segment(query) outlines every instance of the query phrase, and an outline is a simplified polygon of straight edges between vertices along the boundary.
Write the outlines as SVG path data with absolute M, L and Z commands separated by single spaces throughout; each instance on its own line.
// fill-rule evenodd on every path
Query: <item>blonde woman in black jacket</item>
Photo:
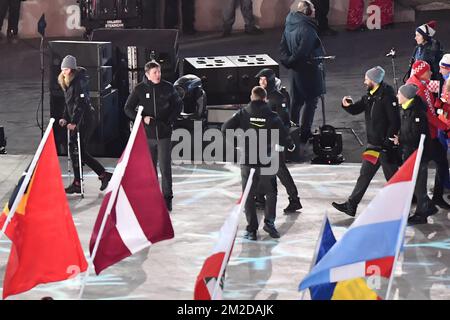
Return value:
M 81 162 L 86 164 L 97 174 L 101 184 L 100 190 L 103 191 L 107 186 L 112 174 L 106 171 L 102 165 L 87 152 L 87 145 L 95 127 L 95 117 L 94 110 L 90 103 L 88 87 L 88 78 L 85 69 L 77 66 L 76 58 L 68 54 L 63 60 L 61 66 L 61 72 L 58 77 L 58 81 L 64 92 L 65 100 L 65 106 L 63 118 L 59 120 L 59 125 L 67 128 L 70 132 L 69 152 L 74 172 L 74 180 L 72 184 L 65 189 L 67 194 L 81 193 L 81 181 L 77 147 L 77 132 L 80 131 Z

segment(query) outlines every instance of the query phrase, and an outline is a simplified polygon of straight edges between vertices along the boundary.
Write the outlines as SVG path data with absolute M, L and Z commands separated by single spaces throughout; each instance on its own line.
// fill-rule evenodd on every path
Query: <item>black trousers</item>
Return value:
M 372 179 L 378 170 L 381 165 L 385 177 L 387 181 L 394 175 L 398 168 L 398 164 L 391 162 L 387 155 L 384 151 L 381 151 L 377 162 L 374 164 L 366 160 L 363 160 L 361 165 L 360 174 L 357 181 L 352 193 L 348 199 L 349 203 L 354 206 L 358 205 L 363 197 Z
M 329 0 L 311 0 L 314 5 L 316 12 L 315 11 L 315 16 L 318 22 L 319 31 L 322 30 L 326 30 L 329 28 L 327 14 L 328 16 L 330 5 Z
M 276 176 L 277 176 L 280 181 L 285 188 L 288 195 L 290 199 L 296 199 L 298 196 L 298 190 L 286 164 L 286 156 L 284 152 L 280 152 L 282 153 L 279 153 L 279 168 Z M 263 197 L 263 193 L 260 189 L 260 187 L 258 187 L 257 194 L 258 198 Z
M 169 199 L 173 199 L 172 182 L 172 174 L 171 143 L 171 139 L 169 138 L 157 140 L 155 139 L 147 139 L 148 143 L 152 157 L 152 159 L 155 169 L 157 175 L 157 164 L 159 164 L 161 174 L 162 184 L 162 191 L 164 198 Z
M 18 27 L 20 15 L 21 0 L 0 0 L 0 31 L 7 13 L 8 11 L 8 25 L 7 34 L 12 33 L 17 36 L 18 32 Z
M 81 156 L 81 160 L 82 164 L 86 164 L 99 176 L 105 172 L 105 168 L 94 158 L 90 155 L 87 149 L 88 142 L 92 135 L 93 130 L 92 126 L 83 126 L 80 130 L 80 140 Z M 80 182 L 80 172 L 78 156 L 79 156 L 77 137 L 77 130 L 72 130 L 70 133 L 69 152 L 73 168 L 75 180 Z
M 423 154 L 421 162 L 419 168 L 416 182 L 415 186 L 414 195 L 416 197 L 417 203 L 415 213 L 415 215 L 427 217 L 429 211 L 432 206 L 432 203 L 427 194 L 428 164 L 430 159 L 430 155 Z M 406 161 L 411 154 L 416 150 L 404 148 L 403 153 L 403 161 Z
M 265 195 L 266 199 L 264 215 L 264 223 L 268 225 L 274 225 L 276 214 L 277 190 L 276 179 L 276 175 L 261 175 L 261 168 L 255 168 L 255 172 L 253 177 L 253 181 L 245 206 L 245 212 L 248 225 L 247 226 L 247 231 L 252 232 L 257 230 L 259 225 L 258 218 L 256 213 L 255 196 L 257 190 L 260 190 Z M 243 165 L 241 167 L 242 189 L 244 192 L 250 173 L 251 167 Z
M 181 0 L 182 23 L 182 27 L 183 31 L 194 31 L 195 13 L 195 0 Z M 165 24 L 167 28 L 177 28 L 179 23 L 178 0 L 166 0 L 165 17 Z
M 430 159 L 436 163 L 436 170 L 434 188 L 433 194 L 433 198 L 441 198 L 443 195 L 444 187 L 444 183 L 446 175 L 448 176 L 449 169 L 449 165 L 447 157 L 447 151 L 444 146 L 440 143 L 439 139 L 431 139 L 430 145 L 430 149 L 431 153 L 429 156 Z

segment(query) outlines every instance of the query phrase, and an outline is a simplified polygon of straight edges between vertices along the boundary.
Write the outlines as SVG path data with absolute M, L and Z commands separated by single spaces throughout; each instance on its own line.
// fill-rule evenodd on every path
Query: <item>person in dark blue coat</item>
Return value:
M 325 52 L 317 32 L 317 25 L 314 19 L 315 10 L 313 4 L 308 0 L 298 2 L 298 11 L 289 13 L 286 19 L 285 26 L 280 45 L 280 61 L 288 70 L 290 86 L 291 106 L 291 119 L 295 124 L 300 124 L 300 113 L 303 109 L 301 120 L 301 141 L 305 143 L 312 137 L 311 128 L 317 106 L 319 96 L 325 92 L 321 61 L 318 57 L 323 56 Z

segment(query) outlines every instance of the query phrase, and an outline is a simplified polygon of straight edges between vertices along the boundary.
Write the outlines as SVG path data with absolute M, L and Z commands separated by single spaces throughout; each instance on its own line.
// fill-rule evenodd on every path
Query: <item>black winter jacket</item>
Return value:
M 277 89 L 275 85 L 275 81 L 268 81 L 267 89 L 267 95 L 268 103 L 272 111 L 276 112 L 279 116 L 283 123 L 286 128 L 290 128 L 290 118 L 288 102 L 285 95 L 284 95 Z
M 322 73 L 320 66 L 321 61 L 314 58 L 325 55 L 325 51 L 317 32 L 317 25 L 315 20 L 299 12 L 290 12 L 286 19 L 285 26 L 280 45 L 280 62 L 287 68 L 296 71 L 301 78 L 301 86 L 305 92 L 303 94 L 307 97 L 316 97 L 325 92 L 325 88 Z
M 431 40 L 422 45 L 417 45 L 414 49 L 410 63 L 409 68 L 409 76 L 412 76 L 410 74 L 412 66 L 416 60 L 421 60 L 425 61 L 430 65 L 432 73 L 432 79 L 440 79 L 441 77 L 439 70 L 439 63 L 443 56 L 444 52 L 441 43 L 435 39 L 431 39 Z
M 76 124 L 77 126 L 82 128 L 91 125 L 95 119 L 95 111 L 90 102 L 89 93 L 89 79 L 85 68 L 79 67 L 75 69 L 70 77 L 68 82 L 65 82 L 63 73 L 61 72 L 58 78 L 58 81 L 64 93 L 65 99 L 65 107 L 63 117 L 68 123 Z
M 365 118 L 367 137 L 367 142 L 372 145 L 384 149 L 393 147 L 393 143 L 389 139 L 398 134 L 400 127 L 399 107 L 395 93 L 392 87 L 382 82 L 373 96 L 369 92 L 358 101 L 348 107 L 342 106 L 344 110 L 353 115 L 359 114 L 365 111 Z
M 245 164 L 254 167 L 270 166 L 270 163 L 263 163 L 259 157 L 260 137 L 261 130 L 267 130 L 267 143 L 266 156 L 272 156 L 271 143 L 270 139 L 272 130 L 278 130 L 279 136 L 278 144 L 285 147 L 288 133 L 277 113 L 273 112 L 267 103 L 263 101 L 252 101 L 244 108 L 240 110 L 230 119 L 222 125 L 222 133 L 226 136 L 226 130 L 231 129 L 235 130 L 240 128 L 245 132 L 252 130 L 256 131 L 257 142 L 251 146 L 246 140 L 245 147 Z M 257 152 L 256 162 L 250 161 L 254 155 L 255 152 Z
M 407 109 L 400 108 L 401 124 L 399 138 L 400 145 L 403 150 L 403 154 L 405 159 L 411 155 L 418 147 L 421 134 L 425 134 L 426 138 L 424 145 L 424 150 L 423 157 L 429 153 L 429 142 L 430 138 L 425 104 L 420 97 L 416 96 L 411 104 Z
M 152 118 L 149 125 L 144 124 L 148 138 L 153 139 L 161 139 L 170 138 L 172 133 L 173 125 L 183 107 L 183 102 L 171 83 L 163 80 L 158 84 L 153 84 L 145 75 L 143 81 L 138 84 L 128 98 L 125 105 L 124 110 L 125 114 L 132 120 L 136 118 L 138 106 L 143 106 L 142 117 L 149 116 Z

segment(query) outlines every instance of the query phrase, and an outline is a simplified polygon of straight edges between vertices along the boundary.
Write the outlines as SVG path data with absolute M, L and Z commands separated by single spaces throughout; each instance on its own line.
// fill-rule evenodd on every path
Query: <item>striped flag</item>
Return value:
M 223 290 L 225 274 L 225 270 L 232 252 L 238 228 L 239 218 L 242 212 L 247 199 L 248 195 L 253 179 L 254 169 L 252 169 L 246 185 L 245 189 L 241 198 L 235 206 L 223 225 L 220 230 L 219 239 L 214 248 L 212 253 L 205 261 L 196 281 L 194 293 L 194 300 L 221 300 Z
M 368 161 L 374 165 L 376 165 L 380 156 L 380 152 L 375 150 L 369 149 L 368 149 L 363 153 L 362 157 L 364 161 L 365 160 Z
M 133 140 L 133 133 L 123 154 L 114 172 L 98 215 L 90 241 L 90 251 L 97 275 L 106 268 L 139 251 L 159 241 L 174 238 L 174 233 L 169 215 L 160 189 L 147 142 L 146 135 L 142 122 L 140 121 L 137 132 Z M 94 249 L 105 215 L 109 209 L 111 210 L 104 225 L 104 229 L 99 240 L 98 248 L 95 253 Z
M 343 236 L 326 254 L 300 283 L 299 290 L 303 290 L 315 285 L 337 282 L 355 278 L 361 278 L 376 273 L 384 277 L 390 277 L 393 268 L 394 258 L 398 252 L 399 244 L 403 242 L 404 229 L 409 212 L 415 184 L 414 174 L 420 158 L 416 150 L 370 203 L 366 209 L 355 221 Z

